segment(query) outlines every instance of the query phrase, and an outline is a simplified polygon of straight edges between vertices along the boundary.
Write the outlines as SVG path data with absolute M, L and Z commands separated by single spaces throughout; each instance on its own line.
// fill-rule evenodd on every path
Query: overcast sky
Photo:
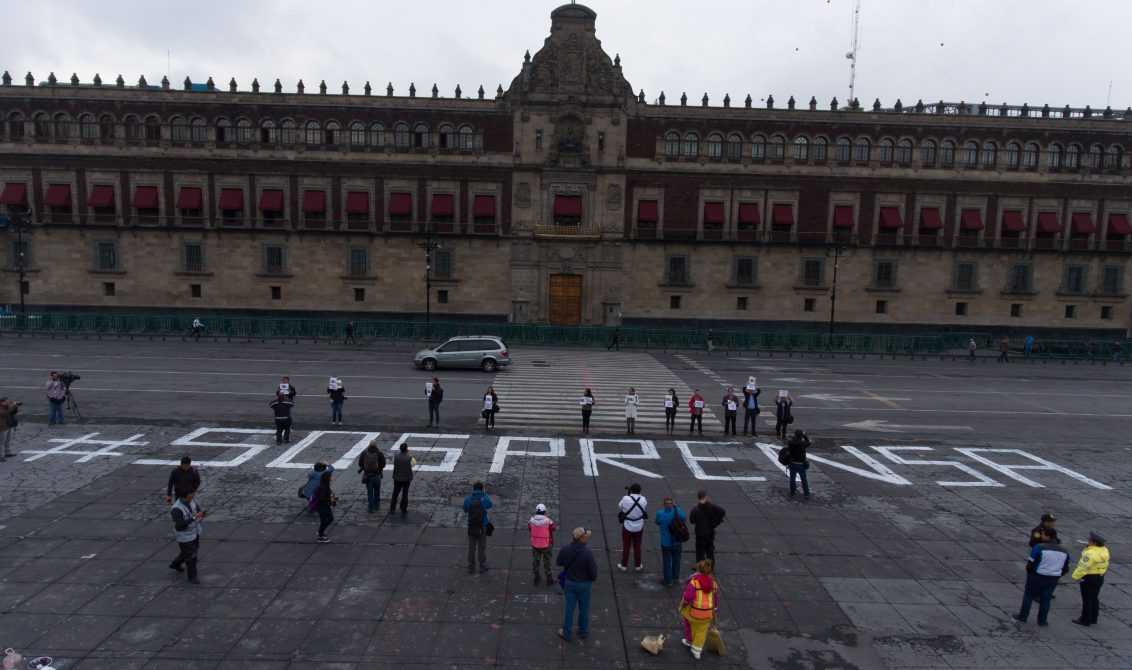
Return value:
M 550 12 L 561 3 L 553 0 L 428 0 L 416 3 L 379 0 L 196 0 L 189 2 L 102 0 L 41 0 L 34 2 L 3 1 L 6 24 L 0 62 L 19 82 L 27 71 L 44 80 L 52 70 L 63 81 L 76 71 L 85 84 L 97 73 L 110 82 L 120 73 L 133 85 L 143 73 L 152 84 L 169 71 L 174 82 L 212 78 L 224 89 L 232 76 L 246 90 L 255 76 L 267 87 L 278 77 L 290 92 L 301 77 L 310 92 L 324 78 L 333 93 L 346 79 L 357 93 L 368 79 L 382 93 L 388 81 L 403 95 L 412 81 L 424 96 L 435 82 L 447 97 L 459 83 L 468 96 L 482 83 L 490 96 L 500 83 L 506 88 L 520 69 L 525 49 L 535 53 L 548 33 Z M 1113 108 L 1132 106 L 1132 72 L 1124 49 L 1132 19 L 1132 3 L 1125 0 L 862 0 L 856 93 L 863 105 L 878 97 L 887 108 L 899 97 L 906 104 L 943 100 L 1104 108 L 1110 94 Z M 620 53 L 626 79 L 651 102 L 664 89 L 671 105 L 685 90 L 695 105 L 706 91 L 716 106 L 728 92 L 738 106 L 749 92 L 757 103 L 771 93 L 781 105 L 793 94 L 801 106 L 813 94 L 824 108 L 832 97 L 847 98 L 853 0 L 591 0 L 585 4 L 597 12 L 597 35 L 610 55 Z

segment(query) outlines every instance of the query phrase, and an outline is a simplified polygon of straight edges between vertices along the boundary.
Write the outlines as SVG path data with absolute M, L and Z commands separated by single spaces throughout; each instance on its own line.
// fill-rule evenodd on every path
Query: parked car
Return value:
M 500 366 L 508 366 L 511 362 L 508 349 L 500 338 L 492 336 L 457 336 L 449 339 L 441 345 L 419 351 L 414 358 L 414 366 L 430 371 L 440 368 L 479 368 L 487 372 L 493 372 Z

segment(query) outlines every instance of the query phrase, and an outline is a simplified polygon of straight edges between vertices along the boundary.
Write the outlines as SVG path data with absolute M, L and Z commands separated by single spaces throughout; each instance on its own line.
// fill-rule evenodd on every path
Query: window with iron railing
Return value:
M 689 283 L 688 262 L 689 260 L 687 256 L 679 255 L 670 255 L 667 259 L 665 280 L 667 284 L 676 285 L 686 285 Z
M 182 271 L 187 272 L 204 272 L 204 260 L 203 245 L 199 243 L 187 243 L 183 245 L 182 262 Z

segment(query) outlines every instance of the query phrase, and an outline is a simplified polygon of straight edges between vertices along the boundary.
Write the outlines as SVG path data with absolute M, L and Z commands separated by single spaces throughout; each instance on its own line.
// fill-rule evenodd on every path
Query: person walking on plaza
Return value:
M 362 482 L 366 489 L 367 499 L 367 513 L 376 513 L 380 507 L 381 493 L 381 483 L 387 462 L 385 455 L 378 447 L 375 438 L 359 456 L 357 464 L 358 471 L 362 476 Z
M 499 411 L 498 397 L 492 385 L 486 389 L 483 401 L 483 409 L 481 414 L 485 421 L 485 429 L 490 430 L 495 428 L 495 416 Z
M 707 559 L 715 560 L 714 551 L 715 530 L 725 520 L 726 510 L 708 499 L 708 494 L 703 489 L 697 492 L 698 504 L 689 512 L 688 521 L 693 525 L 696 539 L 695 548 L 697 562 Z
M 1027 622 L 1033 600 L 1039 600 L 1039 606 L 1037 621 L 1039 626 L 1048 626 L 1048 614 L 1059 578 L 1069 570 L 1070 553 L 1062 548 L 1055 530 L 1049 528 L 1042 530 L 1042 541 L 1031 549 L 1026 568 L 1027 572 L 1023 598 L 1019 613 L 1013 616 L 1017 621 Z
M 329 538 L 325 531 L 334 520 L 333 507 L 337 506 L 338 498 L 333 493 L 331 488 L 332 472 L 323 472 L 314 496 L 319 518 L 317 541 L 321 543 L 329 542 Z
M 642 558 L 642 545 L 644 525 L 644 519 L 648 518 L 647 509 L 647 500 L 641 493 L 641 487 L 639 483 L 634 483 L 626 489 L 626 494 L 619 503 L 619 512 L 618 517 L 621 522 L 622 552 L 621 560 L 617 567 L 623 571 L 627 571 L 630 548 L 633 552 L 635 569 L 639 571 L 643 569 Z
M 692 434 L 698 426 L 699 431 L 699 435 L 703 435 L 703 415 L 705 404 L 705 400 L 697 388 L 689 401 L 689 407 L 691 419 L 689 434 Z
M 614 349 L 619 351 L 619 328 L 614 328 L 610 334 L 610 338 L 609 343 L 607 346 L 607 350 Z
M 793 399 L 787 390 L 782 389 L 775 399 L 776 409 L 776 424 L 775 428 L 776 436 L 783 440 L 787 439 L 788 424 L 792 423 L 792 409 Z
M 1024 347 L 1024 358 L 1030 359 L 1032 356 L 1035 339 L 1033 335 L 1028 335 L 1023 339 Z
M 536 506 L 534 515 L 529 519 L 527 524 L 530 535 L 530 541 L 532 549 L 532 560 L 533 582 L 537 586 L 540 582 L 540 563 L 545 573 L 545 582 L 547 587 L 551 587 L 554 583 L 551 576 L 551 557 L 553 546 L 553 534 L 558 528 L 547 514 L 547 507 L 540 502 Z
M 727 436 L 729 426 L 731 435 L 736 435 L 736 429 L 737 413 L 739 402 L 737 397 L 734 392 L 734 388 L 729 386 L 726 393 L 721 402 L 724 412 L 725 421 L 724 425 L 723 434 Z
M 809 466 L 806 452 L 811 443 L 804 430 L 794 430 L 794 436 L 788 441 L 787 446 L 789 457 L 789 463 L 788 467 L 790 480 L 789 491 L 790 496 L 796 496 L 796 479 L 800 477 L 803 489 L 804 496 L 809 499 L 811 495 L 806 472 Z
M 191 327 L 190 336 L 194 338 L 194 341 L 199 341 L 200 335 L 203 333 L 204 327 L 200 319 L 195 317 L 192 322 Z
M 402 515 L 407 514 L 409 488 L 414 475 L 413 469 L 415 462 L 409 450 L 407 443 L 402 443 L 398 454 L 393 456 L 393 490 L 390 508 L 390 515 L 395 511 L 400 495 L 400 510 Z
M 970 338 L 968 344 L 968 361 L 974 362 L 976 358 L 976 354 L 978 347 L 975 338 Z
M 440 384 L 439 379 L 435 377 L 431 380 L 431 386 L 426 385 L 426 393 L 428 401 L 429 419 L 428 427 L 440 427 L 440 420 L 439 407 L 443 399 L 444 391 Z
M 196 585 L 201 583 L 198 578 L 197 561 L 201 533 L 200 522 L 208 513 L 200 509 L 199 505 L 195 500 L 195 491 L 188 491 L 173 503 L 171 510 L 171 516 L 174 524 L 175 538 L 179 548 L 179 555 L 168 565 L 171 569 L 180 572 L 187 568 L 187 575 L 189 583 Z
M 64 405 L 67 389 L 60 379 L 57 371 L 51 371 L 49 380 L 46 384 L 46 395 L 49 402 L 49 425 L 53 425 L 57 424 L 61 425 L 65 424 L 64 409 Z
M 1085 340 L 1083 347 L 1083 354 L 1085 359 L 1090 362 L 1093 362 L 1093 346 L 1091 340 Z
M 592 412 L 596 402 L 592 392 L 590 388 L 586 388 L 579 400 L 582 418 L 582 433 L 589 433 Z
M 1119 341 L 1114 341 L 1112 351 L 1112 360 L 1116 362 L 1120 362 L 1122 358 L 1123 352 L 1122 343 Z
M 999 362 L 1008 362 L 1008 355 L 1010 347 L 1010 342 L 1008 337 L 1004 336 L 999 340 L 999 347 L 1000 355 L 998 359 Z
M 683 540 L 673 534 L 673 524 L 679 526 L 683 523 L 683 532 L 687 533 L 687 517 L 676 505 L 672 496 L 666 496 L 663 501 L 663 508 L 656 513 L 655 522 L 660 530 L 660 542 L 662 557 L 662 572 L 663 576 L 661 583 L 665 586 L 670 586 L 680 581 L 680 565 Z
M 684 620 L 684 631 L 683 644 L 690 648 L 691 653 L 696 660 L 700 659 L 708 634 L 709 627 L 717 612 L 719 585 L 713 577 L 713 561 L 709 559 L 697 561 L 696 571 L 686 583 L 680 603 L 679 610 Z
M 484 574 L 490 570 L 486 557 L 487 539 L 493 528 L 488 515 L 488 511 L 493 505 L 492 500 L 485 494 L 483 482 L 476 482 L 470 495 L 465 498 L 463 504 L 463 510 L 467 516 L 468 554 L 468 572 L 473 575 L 476 571 L 476 562 L 478 556 L 479 571 Z
M 345 339 L 344 344 L 357 344 L 355 337 L 355 326 L 353 321 L 349 321 L 345 326 Z
M 1046 513 L 1041 516 L 1039 525 L 1032 528 L 1029 534 L 1029 547 L 1033 548 L 1042 541 L 1042 532 L 1046 529 L 1055 529 L 1056 517 L 1051 513 Z
M 175 496 L 179 499 L 189 492 L 197 492 L 201 487 L 201 479 L 198 469 L 191 465 L 191 459 L 188 455 L 181 457 L 180 464 L 171 471 L 167 485 L 166 502 L 171 504 Z
M 745 388 L 743 392 L 744 396 L 743 404 L 744 408 L 744 423 L 743 436 L 747 436 L 749 425 L 751 437 L 757 437 L 757 427 L 756 423 L 758 415 L 761 411 L 758 405 L 758 397 L 761 393 L 761 389 L 756 387 L 755 389 Z
M 331 376 L 328 384 L 327 393 L 329 397 L 331 409 L 331 423 L 334 425 L 342 425 L 342 410 L 344 402 L 346 398 L 346 390 L 341 379 L 336 376 Z
M 326 472 L 334 473 L 334 466 L 326 461 L 321 461 L 314 464 L 313 468 L 306 474 L 306 482 L 298 491 L 298 496 L 308 502 L 313 496 L 321 480 L 322 475 Z
M 280 390 L 277 394 L 275 399 L 268 405 L 273 409 L 276 432 L 275 434 L 276 444 L 282 444 L 284 441 L 289 443 L 292 424 L 291 411 L 294 403 Z
M 19 408 L 22 403 L 14 402 L 6 397 L 0 398 L 0 461 L 4 461 L 9 457 L 17 456 L 11 447 L 11 442 L 15 428 L 18 424 L 17 415 Z
M 713 353 L 714 347 L 714 343 L 713 330 L 709 328 L 706 334 L 706 345 L 707 353 L 709 356 Z
M 291 402 L 291 405 L 288 409 L 288 417 L 293 419 L 293 410 L 294 400 L 297 394 L 297 389 L 290 381 L 289 376 L 283 376 L 277 388 L 277 394 L 281 393 L 286 396 L 287 400 Z
M 1072 579 L 1080 582 L 1082 608 L 1080 617 L 1071 621 L 1076 624 L 1085 626 L 1098 624 L 1099 611 L 1099 593 L 1104 581 L 1104 576 L 1108 569 L 1110 560 L 1109 551 L 1105 546 L 1105 538 L 1098 533 L 1090 532 L 1088 543 L 1081 555 L 1078 563 L 1072 574 Z
M 635 424 L 639 402 L 639 398 L 633 387 L 629 387 L 625 400 L 625 413 L 627 432 L 626 434 L 635 434 Z
M 674 434 L 677 411 L 679 405 L 679 401 L 674 388 L 669 388 L 665 397 L 664 402 L 665 421 L 666 427 L 666 433 L 670 435 Z
M 581 526 L 572 530 L 572 542 L 561 549 L 556 557 L 556 565 L 563 567 L 564 577 L 564 617 L 563 626 L 558 631 L 559 637 L 567 641 L 572 640 L 574 613 L 576 607 L 578 611 L 578 637 L 584 639 L 588 636 L 589 620 L 589 609 L 593 583 L 598 577 L 597 564 L 594 556 L 586 545 L 592 533 Z

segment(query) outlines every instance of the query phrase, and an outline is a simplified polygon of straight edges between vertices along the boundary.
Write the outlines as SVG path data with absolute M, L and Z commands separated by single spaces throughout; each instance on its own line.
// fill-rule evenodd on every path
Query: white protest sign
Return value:
M 746 389 L 753 391 L 757 388 L 757 382 L 756 377 L 752 375 L 748 377 L 748 380 L 746 385 Z

